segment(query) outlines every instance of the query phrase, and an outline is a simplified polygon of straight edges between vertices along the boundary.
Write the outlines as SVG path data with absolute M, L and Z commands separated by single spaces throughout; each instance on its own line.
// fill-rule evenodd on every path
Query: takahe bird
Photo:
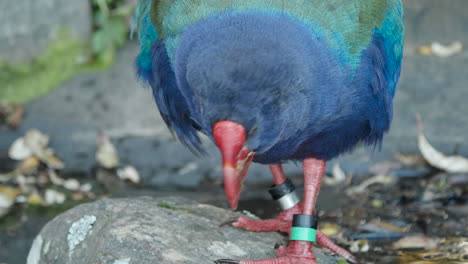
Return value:
M 225 192 L 232 209 L 237 207 L 241 186 L 251 161 L 270 165 L 276 187 L 269 190 L 284 210 L 277 219 L 254 221 L 242 216 L 232 225 L 255 231 L 268 231 L 279 230 L 289 232 L 291 241 L 287 247 L 280 247 L 277 251 L 278 258 L 262 260 L 242 260 L 220 259 L 215 263 L 275 264 L 316 263 L 312 248 L 313 243 L 317 243 L 341 255 L 351 262 L 356 261 L 349 252 L 337 246 L 316 228 L 317 222 L 314 215 L 314 207 L 327 161 L 353 149 L 358 144 L 379 145 L 392 120 L 392 102 L 399 77 L 402 57 L 404 27 L 401 0 L 140 0 L 134 20 L 142 50 L 136 60 L 138 76 L 152 87 L 155 101 L 165 122 L 180 140 L 193 151 L 204 151 L 197 132 L 205 134 L 217 145 L 222 155 Z M 305 193 L 303 203 L 298 200 L 291 182 L 284 177 L 281 164 L 289 160 L 303 161 Z

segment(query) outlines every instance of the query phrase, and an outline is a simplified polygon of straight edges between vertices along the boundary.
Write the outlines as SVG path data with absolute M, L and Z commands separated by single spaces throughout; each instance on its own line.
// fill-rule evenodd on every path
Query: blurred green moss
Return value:
M 93 35 L 91 43 L 86 43 L 73 39 L 70 33 L 65 29 L 61 30 L 42 53 L 31 61 L 23 64 L 13 64 L 0 60 L 0 102 L 19 103 L 25 103 L 48 92 L 76 74 L 85 71 L 107 69 L 114 61 L 116 52 L 125 44 L 128 38 L 128 18 L 131 14 L 134 7 L 123 0 L 92 0 Z
M 23 64 L 12 64 L 0 61 L 0 101 L 5 102 L 24 103 L 47 92 L 80 71 L 86 63 L 86 51 L 85 44 L 72 39 L 70 35 L 66 30 L 62 30 L 52 42 L 48 46 L 42 55 L 40 55 L 30 62 Z

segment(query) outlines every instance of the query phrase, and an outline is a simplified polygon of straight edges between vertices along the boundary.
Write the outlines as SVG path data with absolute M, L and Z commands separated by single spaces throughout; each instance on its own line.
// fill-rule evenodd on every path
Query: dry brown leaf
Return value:
M 396 152 L 395 154 L 394 152 L 394 157 L 401 163 L 406 166 L 420 166 L 427 165 L 427 163 L 423 156 L 420 154 L 410 154 L 406 153 Z
M 96 154 L 96 160 L 98 161 L 99 165 L 103 167 L 103 168 L 110 169 L 116 168 L 119 164 L 119 159 L 118 154 L 116 149 L 110 140 L 105 134 L 101 133 L 99 133 L 97 139 L 98 144 L 98 148 Z
M 24 160 L 23 160 L 18 169 L 17 172 L 21 174 L 32 174 L 36 172 L 40 164 L 40 162 L 37 158 L 33 157 L 30 157 Z
M 21 189 L 4 186 L 0 186 L 0 218 L 7 214 L 10 210 L 13 205 L 14 205 L 16 197 L 21 193 Z
M 23 119 L 24 115 L 24 108 L 22 105 L 11 103 L 0 103 L 0 125 L 3 122 L 8 126 L 12 128 L 17 128 L 21 123 Z
M 15 128 L 19 127 L 19 126 L 23 120 L 25 111 L 25 108 L 21 105 L 13 105 L 13 111 L 7 116 L 6 121 L 7 125 L 13 128 Z
M 340 229 L 341 228 L 337 225 L 332 223 L 325 222 L 327 223 L 324 223 L 320 224 L 320 226 L 319 230 L 324 234 L 329 237 L 334 235 L 338 233 Z
M 434 167 L 445 171 L 451 173 L 468 173 L 468 159 L 464 157 L 460 156 L 448 156 L 437 150 L 429 143 L 427 139 L 423 133 L 423 124 L 420 115 L 417 115 L 418 133 L 418 142 L 419 148 L 421 153 L 428 163 Z
M 27 132 L 25 136 L 17 139 L 14 142 L 10 148 L 9 153 L 9 157 L 16 160 L 23 160 L 28 158 L 34 155 L 36 157 L 43 162 L 47 164 L 49 168 L 58 169 L 63 169 L 65 166 L 63 162 L 58 158 L 54 154 L 53 150 L 47 147 L 49 141 L 49 137 L 37 130 L 33 129 Z
M 29 204 L 34 205 L 44 205 L 46 204 L 45 200 L 41 197 L 37 191 L 34 192 L 28 196 L 27 201 Z
M 397 241 L 392 244 L 392 247 L 396 249 L 434 249 L 436 248 L 438 244 L 438 240 L 431 238 L 421 234 L 417 235 L 416 235 L 405 237 Z
M 0 218 L 6 215 L 10 210 L 14 203 L 14 199 L 2 193 L 0 193 Z

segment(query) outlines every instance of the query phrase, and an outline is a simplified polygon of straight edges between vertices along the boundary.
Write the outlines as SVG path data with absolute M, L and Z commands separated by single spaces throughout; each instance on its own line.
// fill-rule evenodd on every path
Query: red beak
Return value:
M 233 210 L 237 209 L 239 199 L 242 185 L 244 181 L 250 164 L 253 158 L 254 153 L 243 147 L 246 139 L 246 133 L 245 128 L 241 125 L 232 121 L 222 121 L 215 124 L 213 128 L 213 134 L 215 142 L 221 152 L 223 161 L 223 171 L 225 192 L 229 203 Z

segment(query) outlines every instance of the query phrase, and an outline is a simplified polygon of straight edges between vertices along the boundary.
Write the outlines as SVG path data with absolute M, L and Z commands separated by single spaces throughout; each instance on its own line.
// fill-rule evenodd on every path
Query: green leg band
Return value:
M 292 227 L 291 230 L 290 240 L 308 241 L 311 242 L 316 243 L 316 229 L 311 228 L 299 227 Z

